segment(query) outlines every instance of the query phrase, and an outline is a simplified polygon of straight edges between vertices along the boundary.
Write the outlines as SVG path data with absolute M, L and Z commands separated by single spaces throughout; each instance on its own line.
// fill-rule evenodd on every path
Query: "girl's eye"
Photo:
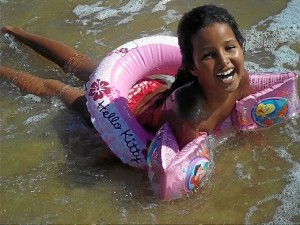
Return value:
M 225 48 L 226 50 L 227 51 L 233 50 L 237 47 L 233 45 L 229 46 L 228 46 Z
M 203 55 L 202 59 L 204 60 L 213 58 L 214 54 L 212 53 L 207 53 Z

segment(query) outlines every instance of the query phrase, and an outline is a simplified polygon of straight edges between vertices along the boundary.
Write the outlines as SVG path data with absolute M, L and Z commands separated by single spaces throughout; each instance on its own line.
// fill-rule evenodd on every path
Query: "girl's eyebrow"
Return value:
M 234 38 L 232 38 L 228 40 L 224 43 L 237 42 L 239 42 Z
M 201 48 L 197 48 L 200 50 L 198 51 L 203 51 L 208 50 L 214 48 L 214 46 L 212 45 L 207 45 L 201 46 L 202 45 L 198 46 Z
M 215 47 L 212 45 L 206 45 L 208 46 L 203 46 L 203 47 L 199 49 L 199 51 L 203 51 L 212 49 Z M 231 38 L 227 40 L 223 43 L 226 44 L 228 44 L 233 42 L 237 42 L 237 40 L 233 38 Z

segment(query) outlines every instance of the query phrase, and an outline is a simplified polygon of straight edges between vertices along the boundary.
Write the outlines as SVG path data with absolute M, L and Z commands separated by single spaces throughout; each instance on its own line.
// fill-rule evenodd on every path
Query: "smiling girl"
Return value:
M 129 103 L 137 119 L 145 129 L 155 134 L 164 123 L 169 123 L 181 148 L 189 142 L 199 136 L 200 131 L 211 133 L 219 125 L 229 116 L 233 109 L 236 101 L 250 94 L 249 76 L 244 67 L 244 54 L 243 50 L 244 40 L 239 30 L 236 22 L 226 9 L 211 5 L 205 5 L 193 9 L 184 15 L 178 26 L 178 40 L 182 56 L 182 63 L 175 80 L 169 88 L 159 81 L 148 81 L 146 90 L 134 96 Z M 44 37 L 29 33 L 19 28 L 5 26 L 1 32 L 10 34 L 20 41 L 39 53 L 43 56 L 59 65 L 67 73 L 72 73 L 84 82 L 88 81 L 90 75 L 97 66 L 96 62 L 70 48 L 64 44 Z M 28 73 L 0 67 L 0 77 L 7 80 L 11 81 L 23 91 L 42 96 L 56 96 L 61 98 L 65 103 L 67 107 L 89 118 L 86 106 L 86 101 L 83 90 L 65 84 L 57 80 L 43 79 Z M 142 100 L 133 101 L 138 98 Z
M 210 133 L 228 117 L 234 108 L 236 101 L 245 97 L 250 94 L 249 74 L 244 67 L 244 50 L 243 52 L 244 39 L 239 30 L 236 22 L 226 9 L 210 5 L 205 5 L 193 9 L 184 15 L 179 24 L 177 33 L 182 56 L 182 65 L 178 72 L 176 79 L 170 88 L 158 95 L 156 105 L 161 105 L 164 112 L 161 117 L 163 122 L 168 121 L 174 133 L 180 148 L 184 147 L 187 143 L 199 136 L 199 131 Z

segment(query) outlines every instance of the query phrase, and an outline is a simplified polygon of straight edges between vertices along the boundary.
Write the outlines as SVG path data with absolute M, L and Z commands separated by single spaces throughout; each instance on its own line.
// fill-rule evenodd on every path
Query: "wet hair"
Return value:
M 157 95 L 154 107 L 160 106 L 174 90 L 188 83 L 193 82 L 198 82 L 196 77 L 191 74 L 190 69 L 194 67 L 193 54 L 193 46 L 192 41 L 194 37 L 198 31 L 215 23 L 221 23 L 229 25 L 233 32 L 240 46 L 244 49 L 244 42 L 245 40 L 242 35 L 238 28 L 238 25 L 233 16 L 224 8 L 219 7 L 214 5 L 204 5 L 192 9 L 192 10 L 184 14 L 178 25 L 177 33 L 178 37 L 178 42 L 182 56 L 182 64 L 177 73 L 175 80 L 172 84 L 170 88 L 163 92 Z M 200 91 L 202 91 L 201 87 L 199 84 Z
M 185 119 L 185 121 L 189 121 L 192 124 L 197 125 L 199 122 L 199 120 L 203 114 L 204 111 L 202 98 L 203 99 L 204 98 L 203 94 L 201 90 L 199 90 L 199 86 L 197 82 L 188 82 L 190 83 L 184 85 L 177 89 L 176 88 L 175 97 L 177 106 L 178 114 L 179 114 L 181 118 Z

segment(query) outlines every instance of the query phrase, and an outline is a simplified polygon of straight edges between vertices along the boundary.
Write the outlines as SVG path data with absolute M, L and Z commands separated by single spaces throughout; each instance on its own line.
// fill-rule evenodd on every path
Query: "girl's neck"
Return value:
M 204 90 L 205 96 L 206 94 L 206 99 L 207 107 L 213 111 L 223 105 L 232 105 L 233 103 L 233 108 L 236 101 L 241 99 L 249 95 L 250 93 L 249 76 L 247 71 L 244 71 L 244 76 L 242 77 L 238 87 L 236 91 L 229 93 L 224 91 L 218 92 L 209 90 Z
M 212 94 L 206 94 L 206 103 L 208 111 L 214 112 L 212 111 L 214 111 L 223 105 L 228 104 L 228 102 L 232 102 L 233 101 L 235 102 L 237 94 L 235 93 L 214 93 Z

